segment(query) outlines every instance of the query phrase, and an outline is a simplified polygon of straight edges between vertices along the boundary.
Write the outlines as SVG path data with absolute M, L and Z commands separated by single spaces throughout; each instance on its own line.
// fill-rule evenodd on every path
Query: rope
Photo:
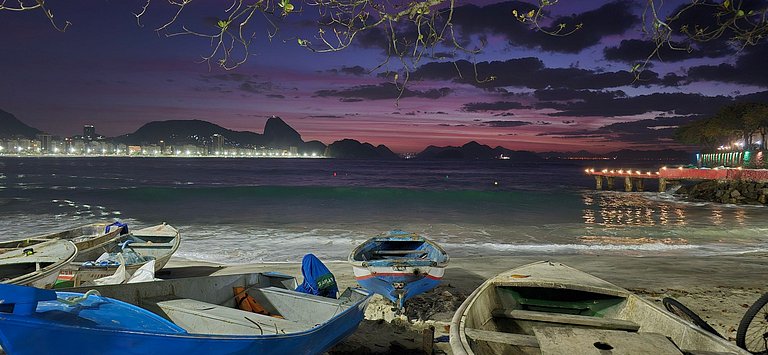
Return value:
M 100 293 L 96 290 L 90 290 L 81 296 L 75 296 L 67 298 L 58 298 L 58 301 L 67 305 L 72 306 L 76 305 L 82 302 L 87 299 L 90 295 L 100 296 Z

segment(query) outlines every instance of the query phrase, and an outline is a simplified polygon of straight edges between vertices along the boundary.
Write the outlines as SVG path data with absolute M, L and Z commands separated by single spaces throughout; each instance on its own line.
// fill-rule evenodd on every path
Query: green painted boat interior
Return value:
M 568 290 L 538 287 L 496 287 L 497 294 L 503 306 L 514 305 L 508 308 L 542 312 L 577 315 L 597 317 L 604 317 L 607 313 L 619 307 L 626 298 L 576 290 Z

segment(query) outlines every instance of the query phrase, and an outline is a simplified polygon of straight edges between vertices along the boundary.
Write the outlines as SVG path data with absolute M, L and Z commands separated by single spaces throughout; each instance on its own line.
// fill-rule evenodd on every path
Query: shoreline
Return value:
M 536 261 L 547 260 L 566 264 L 627 289 L 661 306 L 661 298 L 673 297 L 695 312 L 721 334 L 733 343 L 738 324 L 747 308 L 768 289 L 768 250 L 734 255 L 689 256 L 568 255 L 468 257 L 451 258 L 440 287 L 407 301 L 405 316 L 395 317 L 390 310 L 391 304 L 379 296 L 374 296 L 366 312 L 366 320 L 354 334 L 329 351 L 330 354 L 355 354 L 422 353 L 423 331 L 430 326 L 435 327 L 434 337 L 441 341 L 434 345 L 437 352 L 451 353 L 445 337 L 448 331 L 447 325 L 455 310 L 475 288 L 487 279 L 504 271 Z M 225 274 L 273 271 L 295 276 L 298 282 L 302 282 L 301 263 L 288 262 L 227 265 L 189 260 L 175 256 L 157 277 L 172 278 Z M 358 287 L 350 265 L 344 261 L 324 262 L 335 276 L 340 290 L 350 287 Z

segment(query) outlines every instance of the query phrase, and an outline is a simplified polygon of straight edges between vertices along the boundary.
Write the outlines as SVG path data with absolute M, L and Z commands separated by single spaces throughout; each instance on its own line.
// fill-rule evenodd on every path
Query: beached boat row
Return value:
M 320 354 L 353 332 L 364 317 L 364 310 L 373 292 L 381 294 L 401 310 L 406 300 L 438 286 L 449 257 L 436 243 L 416 234 L 392 231 L 366 241 L 351 252 L 349 259 L 359 284 L 367 289 L 347 289 L 337 299 L 299 292 L 295 277 L 273 273 L 262 273 L 203 277 L 110 285 L 96 285 L 57 291 L 12 285 L 0 285 L 0 341 L 8 354 L 145 354 L 160 351 L 171 354 Z M 513 269 L 488 280 L 475 290 L 455 312 L 450 328 L 450 344 L 453 354 L 749 354 L 736 346 L 613 284 L 559 263 L 539 262 Z M 122 235 L 116 245 L 124 254 L 129 246 L 137 256 L 162 262 L 165 252 L 147 252 L 156 245 L 172 253 L 178 246 L 179 232 L 166 224 Z M 20 246 L 42 250 L 47 242 Z M 132 265 L 121 255 L 122 266 Z M 150 262 L 139 257 L 135 264 Z
M 165 266 L 179 246 L 181 238 L 178 230 L 164 223 L 159 225 L 129 232 L 127 225 L 117 222 L 112 224 L 94 223 L 59 232 L 41 235 L 23 239 L 0 242 L 0 283 L 23 285 L 41 288 L 51 288 L 58 285 L 56 281 L 64 281 L 64 285 L 77 286 L 82 284 L 97 283 L 99 279 L 112 276 L 111 282 L 121 282 L 127 280 L 142 267 L 149 263 L 153 265 L 152 274 Z

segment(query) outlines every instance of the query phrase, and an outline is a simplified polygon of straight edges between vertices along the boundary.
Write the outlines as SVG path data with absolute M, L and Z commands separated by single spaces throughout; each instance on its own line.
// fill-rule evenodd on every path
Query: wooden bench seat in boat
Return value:
M 540 350 L 542 355 L 576 354 L 583 355 L 600 355 L 604 354 L 619 355 L 639 355 L 643 354 L 652 355 L 660 354 L 669 355 L 679 355 L 683 354 L 671 340 L 659 333 L 642 333 L 600 329 L 557 327 L 534 327 L 533 331 L 538 341 Z
M 521 347 L 530 347 L 539 348 L 539 343 L 535 336 L 529 335 L 492 331 L 469 328 L 465 328 L 464 331 L 467 337 L 474 340 L 506 344 Z
M 379 250 L 372 252 L 376 255 L 394 256 L 403 255 L 408 255 L 415 254 L 419 256 L 427 254 L 427 251 L 419 250 Z
M 209 334 L 244 335 L 280 334 L 297 332 L 307 330 L 314 325 L 302 324 L 292 321 L 210 303 L 183 298 L 152 302 L 164 313 L 165 317 L 191 333 Z
M 576 325 L 600 329 L 617 330 L 637 332 L 641 326 L 636 323 L 626 320 L 567 314 L 542 312 L 522 310 L 493 310 L 493 317 L 501 317 L 519 320 L 533 321 L 547 323 L 551 323 L 569 325 Z

